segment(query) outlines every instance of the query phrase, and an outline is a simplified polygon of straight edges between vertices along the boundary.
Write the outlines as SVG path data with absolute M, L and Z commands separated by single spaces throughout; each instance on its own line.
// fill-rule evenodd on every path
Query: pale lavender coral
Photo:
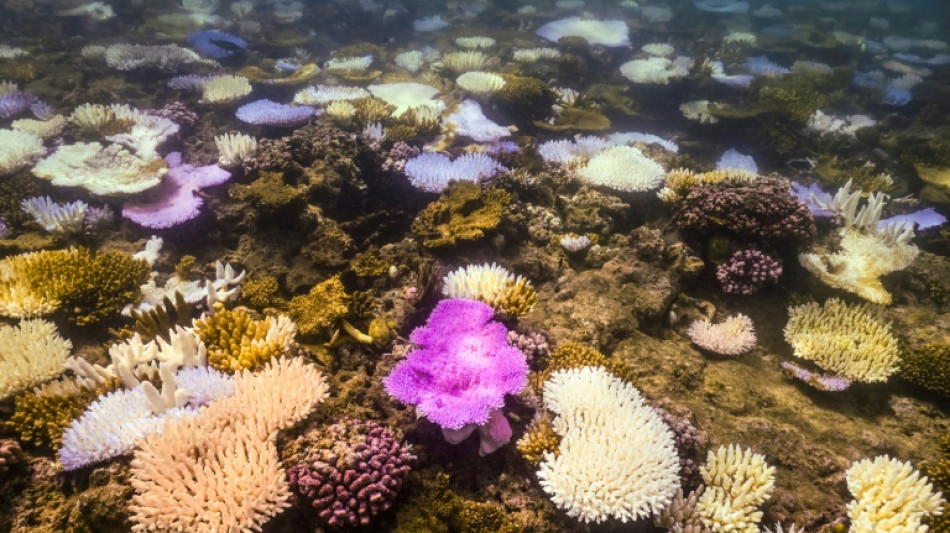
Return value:
M 735 169 L 744 170 L 758 175 L 758 167 L 753 157 L 739 152 L 733 148 L 731 148 L 723 153 L 716 165 L 716 170 Z
M 303 435 L 300 444 L 304 447 L 299 456 L 291 459 L 292 464 L 287 471 L 290 486 L 305 498 L 316 511 L 321 520 L 331 527 L 368 525 L 373 517 L 389 508 L 408 477 L 412 457 L 409 447 L 400 443 L 392 431 L 378 423 L 351 419 L 345 419 L 326 428 L 319 428 L 317 436 Z M 316 443 L 307 442 L 316 439 Z
M 485 303 L 463 299 L 448 299 L 440 302 L 432 312 L 426 325 L 413 331 L 409 340 L 421 348 L 412 351 L 383 381 L 386 391 L 401 402 L 415 406 L 418 412 L 446 430 L 443 435 L 453 440 L 478 428 L 482 436 L 482 449 L 495 448 L 510 437 L 510 428 L 501 411 L 506 394 L 517 394 L 526 386 L 528 367 L 524 354 L 507 343 L 507 330 L 503 324 L 491 321 L 495 310 Z
M 724 263 L 718 266 L 716 275 L 724 292 L 728 294 L 751 295 L 758 293 L 765 285 L 777 283 L 782 273 L 782 266 L 780 260 L 758 250 L 751 249 L 737 251 Z
M 751 74 L 772 78 L 780 77 L 791 72 L 791 70 L 775 63 L 770 60 L 765 56 L 756 56 L 747 58 L 746 63 L 746 67 Z
M 197 217 L 199 213 L 199 209 L 203 204 L 203 199 L 195 193 L 200 189 L 224 183 L 230 178 L 231 174 L 216 165 L 197 167 L 182 164 L 181 153 L 172 151 L 165 159 L 170 167 L 160 188 L 163 193 L 157 200 L 140 204 L 127 204 L 122 211 L 122 216 L 145 227 L 156 229 L 168 228 Z
M 885 219 L 878 220 L 878 229 L 881 230 L 895 224 L 913 225 L 922 230 L 943 225 L 948 220 L 944 216 L 936 212 L 935 208 L 927 208 L 913 212 L 895 216 Z
M 304 123 L 311 117 L 323 113 L 312 107 L 282 104 L 266 99 L 262 99 L 240 106 L 234 115 L 240 120 L 246 123 L 256 125 L 281 126 L 294 126 Z
M 789 376 L 804 382 L 822 391 L 837 392 L 845 390 L 850 387 L 851 382 L 847 378 L 832 376 L 828 376 L 810 371 L 790 361 L 783 361 L 780 365 L 784 373 Z
M 464 154 L 453 161 L 446 155 L 434 153 L 424 153 L 406 162 L 404 170 L 412 185 L 423 191 L 437 193 L 445 189 L 451 180 L 477 182 L 483 179 L 493 177 L 496 173 L 508 170 L 490 157 L 483 154 Z
M 396 141 L 386 154 L 381 166 L 382 170 L 387 172 L 400 173 L 404 172 L 405 166 L 408 160 L 419 155 L 420 150 L 402 141 Z
M 0 219 L 0 239 L 5 239 L 9 237 L 11 233 L 10 229 L 2 219 Z
M 447 117 L 446 121 L 450 128 L 458 135 L 468 137 L 478 142 L 494 142 L 511 135 L 510 129 L 493 122 L 485 116 L 479 103 L 471 99 L 462 101 L 457 110 Z
M 30 109 L 33 104 L 37 102 L 37 98 L 31 94 L 19 91 L 15 91 L 4 94 L 0 94 L 0 119 L 4 119 L 11 118 L 24 112 Z

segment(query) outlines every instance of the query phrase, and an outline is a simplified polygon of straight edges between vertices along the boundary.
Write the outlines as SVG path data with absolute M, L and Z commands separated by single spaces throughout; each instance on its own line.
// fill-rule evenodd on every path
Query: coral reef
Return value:
M 217 303 L 213 314 L 195 320 L 194 325 L 196 334 L 207 347 L 208 353 L 208 364 L 218 369 L 231 372 L 247 369 L 257 369 L 288 350 L 297 330 L 296 324 L 284 314 L 274 317 L 269 316 L 261 320 L 254 319 L 248 312 L 239 308 L 227 309 Z
M 412 231 L 422 239 L 423 245 L 430 248 L 440 248 L 452 246 L 464 242 L 479 240 L 497 228 L 508 212 L 513 198 L 508 192 L 494 188 L 484 190 L 476 184 L 464 181 L 459 181 L 449 184 L 441 196 L 422 211 L 412 225 Z

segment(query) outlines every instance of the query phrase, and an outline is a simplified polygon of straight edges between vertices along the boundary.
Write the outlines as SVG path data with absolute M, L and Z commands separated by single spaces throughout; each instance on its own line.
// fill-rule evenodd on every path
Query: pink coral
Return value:
M 182 164 L 182 158 L 180 152 L 172 152 L 165 158 L 170 168 L 159 188 L 161 196 L 156 200 L 144 203 L 127 205 L 122 211 L 122 216 L 147 228 L 158 229 L 171 227 L 192 219 L 198 216 L 200 208 L 203 204 L 203 199 L 196 195 L 197 191 L 204 188 L 225 183 L 232 175 L 216 165 L 197 167 Z

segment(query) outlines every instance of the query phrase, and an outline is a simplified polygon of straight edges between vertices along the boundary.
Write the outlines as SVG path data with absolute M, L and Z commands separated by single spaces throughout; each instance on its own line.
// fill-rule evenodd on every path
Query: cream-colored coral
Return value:
M 746 352 L 755 347 L 756 343 L 756 337 L 752 321 L 749 317 L 743 314 L 737 314 L 727 318 L 718 324 L 714 324 L 708 319 L 702 319 L 694 321 L 687 330 L 687 334 L 694 343 L 702 348 L 718 354 L 734 356 Z
M 251 93 L 252 88 L 247 78 L 241 76 L 229 75 L 223 75 L 219 76 L 214 76 L 201 82 L 201 87 L 203 91 L 201 101 L 205 103 L 227 103 L 237 101 Z
M 824 369 L 851 380 L 867 382 L 883 382 L 897 370 L 899 361 L 898 341 L 891 333 L 891 324 L 885 321 L 879 308 L 863 303 L 851 305 L 832 297 L 822 305 L 812 302 L 789 308 L 789 321 L 784 329 L 785 338 L 793 347 L 795 355 L 813 361 Z
M 298 92 L 294 97 L 293 102 L 297 104 L 306 105 L 325 105 L 334 101 L 349 100 L 354 100 L 371 97 L 371 93 L 365 89 L 360 87 L 318 85 L 315 87 L 308 87 Z
M 870 459 L 866 459 L 853 463 L 846 473 L 848 488 L 855 498 L 847 507 L 851 523 L 850 533 L 925 533 L 929 526 L 922 524 L 925 518 L 942 514 L 945 501 L 940 492 L 935 492 L 927 477 L 923 476 L 908 462 L 903 462 L 885 455 Z
M 20 119 L 16 120 L 11 123 L 11 128 L 17 130 L 33 134 L 44 139 L 48 139 L 60 135 L 67 122 L 66 116 L 61 115 L 56 115 L 46 120 L 26 119 Z
M 260 373 L 244 371 L 235 376 L 234 395 L 213 402 L 195 417 L 167 423 L 162 433 L 149 436 L 135 453 L 131 466 L 131 484 L 135 491 L 130 508 L 134 531 L 188 531 L 197 533 L 259 531 L 262 524 L 291 504 L 291 491 L 275 443 L 277 432 L 298 422 L 327 397 L 328 385 L 321 373 L 301 359 L 285 357 L 271 361 Z
M 355 57 L 335 57 L 326 62 L 325 67 L 329 72 L 350 71 L 365 71 L 372 63 L 373 59 L 372 55 Z
M 666 43 L 649 43 L 642 46 L 641 50 L 651 56 L 660 57 L 672 57 L 675 53 L 674 47 Z
M 347 121 L 353 119 L 357 112 L 357 108 L 352 104 L 346 101 L 334 101 L 326 106 L 325 110 L 328 115 L 338 120 Z
M 456 80 L 457 85 L 469 92 L 480 94 L 490 94 L 498 92 L 505 87 L 506 83 L 505 79 L 501 76 L 495 73 L 478 71 L 470 71 L 459 76 Z
M 702 523 L 714 533 L 734 532 L 739 533 L 758 533 L 762 514 L 757 508 L 770 497 L 774 484 L 775 468 L 768 465 L 763 455 L 754 453 L 737 445 L 721 446 L 716 450 L 708 452 L 706 463 L 701 469 L 705 490 L 698 500 L 697 507 Z
M 46 154 L 42 139 L 38 136 L 24 131 L 0 129 L 0 176 L 13 173 L 27 165 L 33 160 Z
M 477 71 L 482 69 L 488 64 L 488 58 L 483 52 L 472 50 L 452 52 L 443 55 L 442 62 L 443 67 L 457 73 L 462 73 L 472 71 Z
M 223 166 L 233 166 L 241 164 L 244 160 L 254 155 L 257 149 L 257 140 L 253 137 L 239 132 L 237 133 L 226 133 L 215 137 L 214 141 L 219 153 L 219 163 Z
M 71 342 L 60 336 L 54 324 L 42 319 L 25 319 L 16 326 L 0 325 L 0 399 L 6 398 L 13 394 L 58 376 L 65 370 L 64 364 L 72 347 Z
M 493 38 L 485 36 L 473 36 L 471 37 L 460 37 L 455 39 L 455 44 L 462 48 L 473 49 L 491 48 L 495 46 L 496 40 Z
M 164 160 L 157 156 L 141 157 L 116 144 L 105 146 L 99 143 L 78 143 L 60 147 L 57 151 L 38 163 L 32 170 L 35 176 L 49 180 L 54 186 L 82 187 L 95 194 L 101 195 L 138 193 L 158 185 L 167 170 L 167 165 Z
M 525 300 L 514 307 L 521 308 L 514 314 L 523 315 L 530 311 L 534 304 L 535 293 L 530 281 L 520 275 L 516 276 L 497 264 L 469 265 L 451 272 L 443 278 L 443 295 L 449 298 L 463 298 L 482 301 L 501 311 L 512 304 Z
M 437 88 L 428 85 L 410 82 L 369 85 L 367 89 L 374 96 L 397 108 L 391 112 L 393 117 L 400 117 L 411 108 L 426 105 L 434 106 L 441 110 L 445 107 L 444 103 L 433 98 L 440 92 Z
M 553 414 L 553 429 L 562 438 L 557 454 L 546 451 L 538 472 L 539 483 L 558 507 L 582 522 L 601 522 L 608 519 L 616 519 L 625 522 L 660 512 L 670 504 L 680 485 L 679 464 L 672 433 L 655 411 L 645 403 L 636 388 L 597 365 L 556 371 L 545 383 L 543 393 L 545 407 Z
M 621 65 L 620 72 L 623 76 L 634 83 L 651 84 L 668 84 L 671 80 L 684 77 L 688 74 L 694 63 L 692 59 L 681 56 L 672 60 L 664 57 L 652 57 L 644 59 L 635 59 Z
M 710 107 L 712 102 L 708 100 L 690 100 L 682 103 L 679 107 L 682 114 L 687 119 L 704 124 L 713 124 L 718 123 L 718 118 L 712 114 Z
M 542 60 L 552 60 L 560 58 L 561 54 L 556 48 L 538 47 L 534 48 L 518 48 L 513 50 L 512 59 L 517 62 L 528 63 L 535 63 Z
M 613 146 L 605 149 L 593 157 L 584 165 L 577 169 L 576 174 L 583 180 L 591 184 L 625 192 L 633 192 L 644 191 L 658 187 L 662 183 L 665 173 L 663 168 L 636 148 L 625 146 Z

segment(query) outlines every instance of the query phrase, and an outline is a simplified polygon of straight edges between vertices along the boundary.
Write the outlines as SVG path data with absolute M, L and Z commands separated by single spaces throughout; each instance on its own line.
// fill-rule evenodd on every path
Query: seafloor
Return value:
M 780 17 L 757 16 L 761 1 L 742 14 L 701 10 L 691 2 L 537 2 L 535 12 L 521 10 L 527 2 L 443 3 L 353 2 L 253 3 L 243 19 L 225 4 L 190 12 L 176 2 L 114 2 L 112 18 L 86 13 L 64 15 L 79 4 L 7 0 L 0 9 L 0 43 L 26 52 L 0 61 L 0 80 L 8 80 L 66 117 L 80 104 L 125 104 L 181 120 L 181 130 L 158 148 L 162 155 L 176 150 L 192 166 L 214 165 L 219 159 L 215 136 L 241 131 L 258 138 L 258 150 L 230 170 L 230 182 L 194 192 L 205 201 L 198 216 L 165 229 L 147 229 L 119 215 L 130 196 L 52 185 L 25 166 L 0 177 L 0 216 L 10 232 L 0 241 L 2 257 L 74 246 L 133 255 L 155 234 L 164 242 L 151 270 L 195 280 L 214 279 L 216 260 L 247 272 L 241 297 L 226 306 L 246 309 L 255 319 L 289 312 L 300 327 L 291 351 L 319 368 L 330 383 L 330 396 L 300 423 L 278 434 L 277 448 L 288 454 L 296 437 L 345 417 L 377 421 L 412 445 L 411 473 L 390 506 L 362 527 L 328 528 L 296 493 L 289 508 L 263 524 L 264 532 L 333 531 L 469 532 L 664 531 L 650 520 L 582 524 L 557 507 L 538 483 L 537 468 L 515 446 L 540 406 L 533 394 L 507 395 L 504 411 L 515 433 L 510 444 L 482 457 L 476 436 L 455 445 L 446 442 L 437 426 L 388 394 L 381 381 L 411 349 L 408 338 L 442 298 L 443 277 L 462 266 L 495 263 L 531 282 L 537 298 L 530 312 L 498 315 L 526 343 L 532 375 L 544 370 L 551 352 L 571 341 L 600 351 L 675 430 L 685 489 L 696 488 L 707 451 L 733 443 L 761 454 L 775 470 L 774 489 L 761 508 L 761 527 L 796 526 L 806 532 L 848 530 L 846 472 L 853 462 L 886 454 L 947 482 L 950 380 L 950 252 L 947 227 L 918 228 L 912 242 L 920 252 L 909 266 L 882 276 L 891 303 L 879 307 L 904 353 L 934 353 L 922 379 L 906 362 L 882 382 L 854 382 L 845 391 L 826 391 L 785 374 L 779 364 L 796 358 L 784 335 L 789 306 L 832 298 L 863 302 L 854 292 L 828 286 L 798 263 L 799 252 L 838 245 L 835 218 L 817 218 L 815 232 L 802 242 L 773 242 L 724 228 L 695 231 L 651 190 L 623 191 L 586 182 L 538 155 L 539 142 L 641 130 L 677 143 L 678 152 L 636 144 L 667 171 L 682 167 L 697 173 L 713 170 L 720 155 L 732 148 L 753 157 L 759 174 L 818 186 L 832 194 L 850 179 L 860 191 L 889 195 L 884 217 L 930 208 L 946 215 L 950 196 L 950 66 L 895 59 L 896 49 L 876 48 L 890 36 L 929 42 L 930 48 L 907 47 L 920 60 L 947 54 L 947 22 L 915 3 L 860 1 L 774 4 Z M 476 96 L 488 118 L 517 128 L 508 138 L 517 148 L 492 153 L 506 169 L 472 190 L 452 186 L 440 195 L 413 187 L 401 168 L 426 144 L 456 157 L 477 143 L 431 123 L 384 122 L 393 137 L 368 137 L 363 115 L 341 119 L 328 113 L 293 126 L 246 124 L 233 116 L 237 106 L 259 97 L 287 103 L 306 85 L 366 86 L 377 83 L 416 81 L 436 86 L 449 109 L 472 95 L 455 85 L 456 73 L 432 64 L 413 74 L 394 64 L 395 54 L 428 46 L 443 53 L 458 49 L 456 37 L 494 37 L 484 70 L 504 74 L 523 90 Z M 30 385 L 0 401 L 0 438 L 17 440 L 23 453 L 0 462 L 0 532 L 117 532 L 130 530 L 130 454 L 67 472 L 57 464 L 57 447 L 25 438 L 15 413 Z M 248 47 L 227 58 L 176 67 L 119 70 L 79 53 L 86 46 L 122 43 L 187 45 L 187 35 L 209 27 L 243 37 Z M 75 315 L 87 301 L 46 314 L 73 345 L 72 354 L 106 366 L 109 346 L 129 337 L 132 319 L 113 312 L 89 325 Z M 778 282 L 749 295 L 724 293 L 715 271 L 731 252 L 751 244 L 770 251 L 785 266 Z M 19 210 L 22 200 L 45 195 L 60 203 L 78 200 L 113 209 L 109 220 L 79 231 L 52 233 Z M 758 342 L 741 355 L 717 355 L 696 346 L 685 332 L 693 320 L 738 314 L 752 318 Z M 534 34 L 543 23 L 570 16 L 626 21 L 632 45 L 599 47 L 576 37 L 547 43 Z M 635 84 L 617 71 L 647 43 L 666 43 L 694 61 L 686 73 L 661 84 Z M 202 103 L 200 92 L 172 89 L 166 82 L 175 75 L 238 73 L 250 76 L 254 94 L 237 103 Z M 718 60 L 737 73 L 756 55 L 789 67 L 795 60 L 828 64 L 828 74 L 761 75 L 739 89 L 712 80 L 704 60 Z M 852 84 L 855 73 L 882 69 L 893 79 L 911 72 L 920 78 L 907 102 L 888 101 L 885 89 Z M 275 62 L 317 63 L 372 54 L 369 70 L 318 70 L 288 81 Z M 818 112 L 869 116 L 875 124 L 851 132 L 817 130 L 809 120 Z M 527 64 L 511 60 L 513 48 L 556 48 L 560 57 Z M 44 142 L 46 150 L 93 139 L 70 124 Z M 700 99 L 716 103 L 700 118 L 684 116 L 680 104 Z M 413 31 L 413 22 L 440 14 L 449 26 L 434 32 Z M 566 235 L 591 238 L 589 246 L 569 251 L 560 241 Z M 185 326 L 202 313 L 199 303 L 176 318 Z M 739 31 L 756 39 L 724 40 Z

